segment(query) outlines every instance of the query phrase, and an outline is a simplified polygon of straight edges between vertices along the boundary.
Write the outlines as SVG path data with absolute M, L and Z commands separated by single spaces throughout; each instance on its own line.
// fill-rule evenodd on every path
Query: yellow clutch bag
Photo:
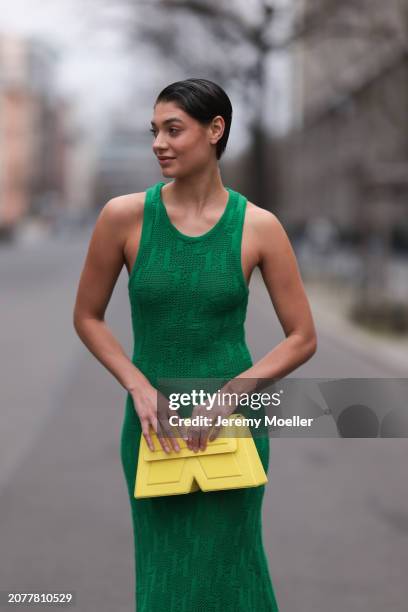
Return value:
M 184 440 L 178 439 L 180 449 L 179 453 L 173 450 L 168 454 L 163 450 L 155 432 L 151 433 L 155 450 L 151 451 L 143 435 L 141 433 L 134 497 L 139 498 L 184 494 L 196 491 L 200 489 L 205 492 L 211 491 L 260 486 L 268 482 L 267 476 L 265 472 L 249 428 L 240 426 L 241 436 L 219 437 L 212 441 L 207 441 L 206 450 L 196 452 L 190 450 Z M 229 417 L 231 426 L 237 427 L 234 423 L 234 418 L 242 418 L 242 415 L 234 413 Z

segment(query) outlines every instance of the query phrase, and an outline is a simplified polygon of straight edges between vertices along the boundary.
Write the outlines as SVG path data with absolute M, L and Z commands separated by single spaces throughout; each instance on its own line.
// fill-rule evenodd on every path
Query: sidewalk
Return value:
M 335 289 L 323 284 L 305 281 L 304 285 L 312 310 L 315 322 L 319 321 L 319 326 L 334 339 L 349 348 L 364 354 L 371 359 L 380 354 L 379 362 L 387 362 L 396 373 L 396 377 L 406 377 L 408 373 L 408 335 L 398 337 L 377 333 L 359 326 L 348 318 L 347 312 L 352 300 L 351 290 L 340 288 Z

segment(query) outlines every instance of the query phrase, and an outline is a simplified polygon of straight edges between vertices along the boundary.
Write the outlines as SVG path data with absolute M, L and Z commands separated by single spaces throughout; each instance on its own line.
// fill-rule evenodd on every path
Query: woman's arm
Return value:
M 317 351 L 317 338 L 311 311 L 300 274 L 295 254 L 283 226 L 273 213 L 258 208 L 254 227 L 258 239 L 259 251 L 259 267 L 267 289 L 286 338 L 252 366 L 230 381 L 223 387 L 223 391 L 232 392 L 247 392 L 267 386 L 272 379 L 277 380 L 287 375 L 309 359 Z
M 137 413 L 140 419 L 143 433 L 149 446 L 153 449 L 149 428 L 150 424 L 157 433 L 157 391 L 146 377 L 131 361 L 105 322 L 105 312 L 115 285 L 124 263 L 124 250 L 127 234 L 127 228 L 136 226 L 138 222 L 142 224 L 144 201 L 144 193 L 138 193 L 114 198 L 108 201 L 99 214 L 89 245 L 83 269 L 80 278 L 73 315 L 73 323 L 77 334 L 90 351 L 115 377 L 124 388 L 131 393 Z M 158 435 L 163 448 L 167 446 L 164 439 Z
M 233 413 L 238 404 L 234 397 L 230 404 L 224 402 L 223 394 L 236 394 L 239 401 L 239 393 L 247 394 L 268 387 L 272 382 L 285 376 L 310 358 L 317 351 L 317 339 L 312 315 L 304 289 L 294 252 L 284 228 L 274 214 L 255 206 L 251 222 L 251 243 L 256 245 L 258 265 L 286 338 L 248 369 L 229 381 L 219 390 L 222 400 L 221 405 L 215 407 L 210 414 L 201 406 L 194 408 L 192 417 L 201 414 L 215 418 L 220 415 L 225 417 Z M 205 450 L 208 440 L 213 440 L 219 435 L 221 427 L 214 426 L 210 436 L 210 427 L 196 427 L 190 426 L 187 435 L 187 444 L 193 451 Z
M 73 315 L 73 322 L 75 330 L 83 342 L 92 353 L 116 378 L 123 387 L 129 391 L 147 380 L 129 359 L 105 322 L 105 313 L 115 285 L 124 263 L 123 250 L 125 235 L 126 204 L 118 197 L 111 200 L 102 208 L 94 228 L 79 283 Z

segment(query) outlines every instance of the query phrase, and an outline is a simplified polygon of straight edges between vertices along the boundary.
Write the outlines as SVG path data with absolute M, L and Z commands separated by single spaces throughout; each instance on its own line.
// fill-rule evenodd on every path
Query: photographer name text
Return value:
M 249 426 L 259 428 L 263 424 L 264 426 L 291 427 L 310 427 L 315 418 L 304 418 L 297 415 L 285 418 L 274 415 L 270 417 L 266 415 L 262 418 L 248 417 L 234 418 L 232 422 L 229 418 L 218 416 L 214 423 L 211 417 L 199 415 L 200 416 L 182 418 L 175 415 L 169 418 L 170 425 L 175 426 L 180 426 L 180 425 L 197 427 L 226 426 L 233 424 L 237 426 Z

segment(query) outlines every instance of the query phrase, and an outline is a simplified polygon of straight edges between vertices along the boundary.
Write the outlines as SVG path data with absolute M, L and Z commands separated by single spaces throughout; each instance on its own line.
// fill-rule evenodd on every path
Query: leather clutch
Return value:
M 189 449 L 185 441 L 177 438 L 180 448 L 179 452 L 172 450 L 169 455 L 162 448 L 155 432 L 151 435 L 155 450 L 151 451 L 142 433 L 140 443 L 134 493 L 134 498 L 143 498 L 191 493 L 200 489 L 205 492 L 258 486 L 269 482 L 265 472 L 249 428 L 239 424 L 240 436 L 235 436 L 238 425 L 234 425 L 235 418 L 243 418 L 241 414 L 230 414 L 228 429 L 231 435 L 221 438 L 222 429 L 216 440 L 207 441 L 206 449 L 195 452 Z

